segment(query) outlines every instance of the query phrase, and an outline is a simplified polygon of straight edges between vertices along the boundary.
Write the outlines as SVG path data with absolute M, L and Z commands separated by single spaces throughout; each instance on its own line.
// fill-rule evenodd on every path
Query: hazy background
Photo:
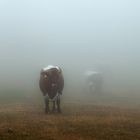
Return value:
M 138 96 L 140 89 L 140 44 L 140 1 L 136 0 L 119 0 L 115 1 L 109 0 L 51 0 L 26 0 L 22 1 L 16 0 L 1 0 L 0 3 L 0 91 L 0 95 L 6 92 L 11 95 L 18 90 L 18 94 L 25 92 L 27 95 L 34 92 L 40 94 L 38 86 L 39 73 L 41 68 L 50 64 L 61 66 L 65 77 L 65 94 L 69 95 L 72 91 L 76 96 L 77 89 L 79 93 L 83 88 L 83 78 L 86 70 L 95 70 L 103 72 L 104 76 L 104 95 L 108 93 L 114 93 L 119 95 L 123 94 L 127 95 Z

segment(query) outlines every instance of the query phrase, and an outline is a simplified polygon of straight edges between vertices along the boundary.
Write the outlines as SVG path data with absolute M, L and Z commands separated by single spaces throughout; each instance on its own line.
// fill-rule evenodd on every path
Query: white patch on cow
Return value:
M 50 100 L 55 101 L 60 98 L 60 94 L 58 92 L 55 97 L 52 99 Z
M 58 92 L 55 97 L 52 99 L 48 96 L 48 95 L 47 93 L 44 97 L 45 100 L 55 101 L 60 98 L 60 94 Z
M 49 100 L 49 97 L 47 93 L 44 97 L 45 100 Z
M 41 70 L 45 71 L 50 70 L 50 69 L 55 68 L 59 70 L 60 72 L 60 68 L 57 66 L 49 65 Z
M 61 70 L 57 65 L 56 68 L 57 68 L 60 73 L 61 71 Z
M 95 74 L 99 74 L 99 72 L 93 71 L 89 71 L 85 72 L 86 77 L 87 76 L 90 76 Z
M 45 73 L 44 78 L 47 79 L 47 75 Z
M 56 87 L 58 85 L 54 83 L 51 84 L 52 87 Z

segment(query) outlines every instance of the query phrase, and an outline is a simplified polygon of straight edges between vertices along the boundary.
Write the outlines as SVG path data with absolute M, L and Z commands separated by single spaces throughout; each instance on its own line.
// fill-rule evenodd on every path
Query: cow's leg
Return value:
M 58 113 L 61 113 L 60 102 L 60 95 L 58 95 L 56 100 L 57 108 Z
M 49 105 L 49 98 L 47 94 L 45 97 L 45 112 L 48 113 L 50 112 Z
M 56 109 L 55 104 L 55 100 L 53 100 L 52 112 L 55 112 Z

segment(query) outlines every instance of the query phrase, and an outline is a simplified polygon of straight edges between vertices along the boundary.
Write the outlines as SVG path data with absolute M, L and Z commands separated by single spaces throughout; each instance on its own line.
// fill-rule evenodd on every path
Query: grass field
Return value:
M 140 140 L 140 110 L 137 108 L 118 107 L 113 106 L 109 105 L 98 105 L 90 103 L 84 103 L 76 101 L 77 102 L 68 102 L 66 101 L 62 103 L 62 107 L 63 113 L 61 114 L 50 114 L 46 115 L 44 112 L 44 106 L 43 102 L 39 102 L 30 100 L 24 100 L 22 101 L 18 100 L 14 101 L 5 103 L 4 102 L 0 104 L 0 140 Z

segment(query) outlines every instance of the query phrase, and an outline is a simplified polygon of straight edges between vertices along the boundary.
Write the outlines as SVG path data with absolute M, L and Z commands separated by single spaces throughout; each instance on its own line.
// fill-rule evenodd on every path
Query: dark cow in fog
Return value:
M 54 66 L 50 65 L 46 67 L 41 70 L 40 77 L 40 83 L 39 81 L 40 88 L 45 98 L 45 112 L 48 113 L 50 112 L 49 103 L 50 99 L 53 103 L 52 110 L 50 111 L 55 112 L 56 110 L 56 106 L 54 105 L 57 105 L 57 112 L 61 113 L 60 102 L 60 96 L 62 93 L 64 85 L 64 80 L 61 68 L 57 66 Z
M 88 71 L 85 73 L 86 79 L 86 83 L 87 89 L 90 93 L 99 94 L 100 94 L 102 90 L 103 78 L 101 73 L 100 72 L 92 71 Z

